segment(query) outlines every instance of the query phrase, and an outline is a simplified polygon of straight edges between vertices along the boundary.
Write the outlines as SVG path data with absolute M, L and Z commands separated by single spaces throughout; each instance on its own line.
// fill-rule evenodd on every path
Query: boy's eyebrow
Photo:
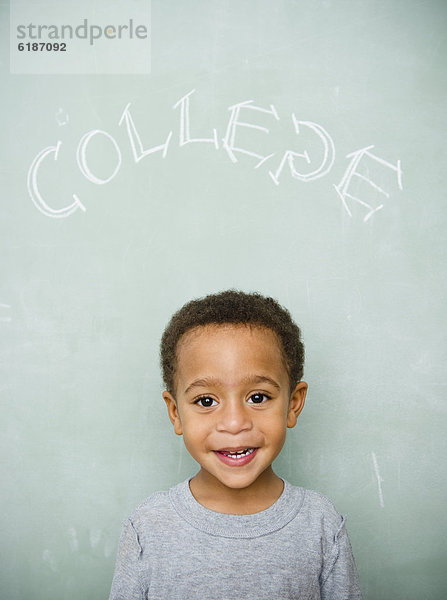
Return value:
M 279 391 L 281 390 L 280 385 L 273 379 L 265 375 L 251 375 L 253 376 L 248 376 L 244 379 L 244 383 L 269 383 Z
M 268 383 L 280 391 L 280 385 L 273 379 L 267 376 L 263 375 L 249 375 L 243 379 L 241 383 L 248 384 L 253 384 Z M 192 388 L 199 387 L 205 387 L 215 385 L 219 386 L 223 383 L 219 379 L 211 377 L 206 377 L 195 380 L 185 389 L 184 394 L 188 393 Z

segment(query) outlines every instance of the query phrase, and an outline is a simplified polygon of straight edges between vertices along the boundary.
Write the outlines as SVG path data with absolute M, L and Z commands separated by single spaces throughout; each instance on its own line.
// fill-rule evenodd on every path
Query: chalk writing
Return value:
M 42 197 L 39 191 L 37 183 L 37 175 L 41 164 L 47 156 L 54 154 L 54 160 L 56 161 L 58 157 L 60 147 L 62 142 L 58 141 L 56 146 L 51 146 L 43 149 L 35 158 L 32 163 L 28 173 L 27 185 L 30 197 L 36 208 L 46 216 L 54 218 L 63 218 L 69 216 L 79 209 L 85 211 L 86 209 L 75 194 L 72 195 L 74 200 L 73 203 L 59 209 L 52 208 Z
M 77 163 L 82 174 L 93 183 L 100 185 L 107 183 L 113 179 L 119 170 L 122 162 L 121 153 L 118 145 L 111 135 L 104 131 L 98 130 L 93 130 L 84 135 L 79 144 L 77 152 Z M 87 163 L 86 154 L 87 148 L 90 141 L 93 137 L 98 135 L 103 135 L 112 142 L 117 154 L 117 163 L 113 171 L 109 177 L 105 179 L 103 179 L 95 175 L 90 169 Z
M 267 162 L 272 166 L 266 173 L 277 187 L 286 175 L 303 183 L 308 183 L 328 175 L 334 165 L 336 153 L 334 141 L 326 129 L 318 123 L 299 119 L 292 113 L 291 120 L 298 141 L 303 131 L 310 132 L 320 149 L 317 158 L 314 152 L 310 154 L 306 148 L 289 148 L 276 157 L 276 153 L 257 148 L 255 138 L 240 137 L 242 132 L 259 131 L 268 141 L 272 125 L 281 119 L 274 105 L 266 107 L 255 104 L 253 100 L 242 101 L 228 107 L 230 114 L 220 149 L 217 129 L 212 127 L 212 134 L 202 137 L 193 137 L 191 133 L 191 102 L 195 89 L 181 97 L 171 108 L 180 112 L 179 131 L 179 146 L 183 147 L 193 143 L 212 145 L 216 151 L 222 149 L 233 163 L 238 163 L 242 155 L 255 160 L 254 168 L 258 169 Z M 368 164 L 372 163 L 396 174 L 398 190 L 402 190 L 402 171 L 400 159 L 394 164 L 371 152 L 374 146 L 370 145 L 355 151 L 345 157 L 350 161 L 339 183 L 332 185 L 348 216 L 353 217 L 352 205 L 356 205 L 366 212 L 363 217 L 364 223 L 384 207 L 383 199 L 390 199 L 392 193 L 380 185 L 369 176 Z M 123 163 L 121 149 L 115 138 L 107 131 L 95 129 L 81 135 L 75 154 L 78 169 L 85 179 L 95 185 L 104 185 L 109 183 L 118 175 Z M 38 185 L 39 171 L 44 161 L 53 156 L 54 162 L 58 161 L 62 141 L 58 140 L 55 145 L 49 146 L 40 151 L 33 160 L 28 171 L 27 184 L 29 195 L 35 207 L 45 216 L 53 218 L 66 218 L 78 211 L 86 212 L 86 208 L 74 189 L 71 194 L 73 201 L 63 202 L 59 200 L 58 205 L 65 204 L 62 208 L 53 208 L 53 202 L 42 197 Z M 145 148 L 130 109 L 131 103 L 127 103 L 121 115 L 117 126 L 124 125 L 134 160 L 137 164 L 154 153 L 161 153 L 163 160 L 167 156 L 173 131 L 169 130 L 164 140 Z M 112 148 L 112 154 L 107 154 L 110 165 L 106 176 L 99 176 L 89 162 L 87 152 L 90 144 L 95 137 L 101 139 Z M 362 180 L 377 195 L 372 199 L 364 196 L 354 188 L 353 181 Z M 60 125 L 68 124 L 68 116 L 60 108 L 57 117 Z M 260 118 L 262 125 L 255 122 L 255 117 Z M 361 167 L 366 163 L 366 175 Z
M 145 150 L 144 151 L 142 142 L 130 113 L 130 108 L 131 104 L 129 103 L 124 110 L 118 125 L 121 126 L 124 120 L 125 123 L 135 162 L 137 163 L 146 156 L 159 151 L 163 151 L 163 158 L 165 158 L 170 140 L 172 136 L 172 131 L 170 131 L 166 139 L 165 143 Z
M 306 121 L 298 121 L 293 113 L 292 116 L 296 134 L 300 133 L 299 126 L 307 127 L 314 131 L 320 140 L 324 148 L 323 159 L 318 168 L 306 173 L 301 173 L 296 170 L 295 165 L 295 159 L 300 157 L 305 159 L 308 165 L 311 161 L 307 152 L 299 153 L 290 150 L 286 151 L 275 173 L 268 171 L 276 185 L 279 185 L 279 176 L 285 164 L 288 164 L 292 177 L 306 182 L 322 177 L 330 171 L 333 165 L 335 158 L 335 147 L 332 139 L 326 131 L 318 124 Z
M 352 159 L 340 183 L 334 186 L 341 199 L 346 210 L 350 216 L 353 216 L 349 208 L 347 200 L 352 200 L 365 207 L 368 211 L 363 220 L 366 222 L 375 212 L 382 209 L 384 205 L 379 203 L 374 206 L 363 200 L 352 195 L 348 190 L 353 178 L 356 177 L 365 181 L 379 193 L 389 198 L 390 194 L 373 182 L 369 177 L 364 175 L 357 171 L 360 162 L 366 157 L 384 166 L 395 171 L 397 175 L 397 181 L 399 189 L 402 190 L 402 173 L 400 160 L 398 160 L 396 166 L 380 158 L 368 151 L 375 147 L 370 146 L 347 155 L 347 157 Z
M 180 106 L 180 122 L 179 145 L 183 146 L 189 143 L 197 142 L 206 143 L 213 143 L 218 150 L 217 130 L 213 128 L 213 138 L 191 138 L 190 131 L 190 96 L 196 91 L 193 90 L 181 98 L 173 107 L 174 109 Z
M 379 498 L 380 505 L 383 509 L 384 507 L 384 502 L 382 486 L 383 480 L 380 474 L 376 456 L 374 452 L 371 452 L 373 463 L 375 473 L 377 481 Z
M 265 127 L 242 121 L 239 121 L 239 116 L 242 109 L 256 111 L 267 114 L 271 114 L 276 120 L 280 119 L 273 105 L 270 106 L 270 110 L 253 105 L 251 100 L 242 102 L 230 107 L 231 114 L 225 137 L 223 139 L 223 147 L 227 152 L 232 162 L 238 162 L 235 153 L 240 153 L 257 158 L 259 161 L 254 168 L 257 168 L 275 154 L 264 156 L 256 153 L 256 152 L 241 148 L 235 145 L 236 132 L 238 127 L 256 129 L 269 134 L 269 129 Z
M 64 109 L 60 107 L 57 112 L 56 115 L 56 120 L 59 126 L 63 126 L 65 125 L 69 122 L 69 118 L 68 114 L 64 111 Z

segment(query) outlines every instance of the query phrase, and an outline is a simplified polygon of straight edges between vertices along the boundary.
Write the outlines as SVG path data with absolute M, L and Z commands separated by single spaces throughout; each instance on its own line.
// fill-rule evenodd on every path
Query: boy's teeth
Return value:
M 222 453 L 233 458 L 240 458 L 247 455 L 252 453 L 254 450 L 254 448 L 248 448 L 248 449 L 235 452 L 232 452 L 222 451 Z

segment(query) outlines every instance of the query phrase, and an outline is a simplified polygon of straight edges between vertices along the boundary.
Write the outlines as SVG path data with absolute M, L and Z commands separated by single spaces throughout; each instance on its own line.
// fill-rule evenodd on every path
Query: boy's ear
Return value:
M 287 418 L 287 427 L 292 428 L 296 425 L 297 419 L 304 406 L 306 396 L 308 387 L 307 383 L 302 381 L 297 384 L 292 392 L 290 397 Z
M 183 431 L 182 432 L 182 427 L 176 402 L 173 396 L 167 390 L 163 394 L 163 398 L 167 406 L 168 412 L 169 417 L 174 427 L 174 430 L 177 435 L 182 435 Z

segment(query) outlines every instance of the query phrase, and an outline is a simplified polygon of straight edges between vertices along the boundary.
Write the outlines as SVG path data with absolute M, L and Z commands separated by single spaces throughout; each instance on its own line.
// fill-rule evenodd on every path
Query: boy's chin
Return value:
M 271 465 L 260 473 L 250 473 L 243 467 L 228 467 L 232 470 L 228 473 L 221 473 L 209 471 L 202 467 L 200 478 L 205 477 L 208 486 L 221 487 L 236 491 L 250 488 L 260 484 L 264 480 L 272 476 L 275 477 Z

